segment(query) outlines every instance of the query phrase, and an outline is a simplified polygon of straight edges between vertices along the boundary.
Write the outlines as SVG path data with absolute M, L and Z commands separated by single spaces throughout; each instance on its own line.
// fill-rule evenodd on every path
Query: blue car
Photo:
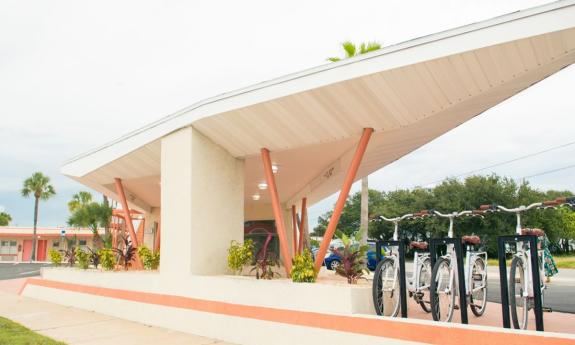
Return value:
M 324 260 L 324 264 L 328 270 L 334 270 L 341 262 L 341 257 L 331 250 L 330 253 L 326 256 Z M 366 252 L 367 260 L 367 268 L 372 271 L 374 271 L 377 265 L 377 261 L 376 254 L 375 244 L 369 243 L 370 249 Z

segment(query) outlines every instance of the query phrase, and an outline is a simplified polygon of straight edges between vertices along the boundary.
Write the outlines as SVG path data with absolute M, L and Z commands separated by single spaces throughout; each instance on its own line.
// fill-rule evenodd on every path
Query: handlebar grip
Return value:
M 558 199 L 556 200 L 552 200 L 544 201 L 541 203 L 545 206 L 556 206 L 562 203 L 563 202 L 558 201 Z
M 490 210 L 494 208 L 493 205 L 487 204 L 485 205 L 480 205 L 479 210 L 483 211 Z
M 557 202 L 559 204 L 563 204 L 568 203 L 568 199 L 570 198 L 564 197 L 560 197 L 556 199 L 555 198 L 555 202 Z
M 422 210 L 419 212 L 417 212 L 413 214 L 415 217 L 419 217 L 428 215 L 430 214 L 429 210 Z

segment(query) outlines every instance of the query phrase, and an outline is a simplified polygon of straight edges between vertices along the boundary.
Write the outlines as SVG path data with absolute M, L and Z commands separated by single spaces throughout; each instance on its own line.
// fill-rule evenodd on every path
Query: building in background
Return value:
M 89 229 L 46 227 L 45 227 L 43 228 L 37 228 L 37 245 L 36 249 L 37 257 L 37 261 L 49 261 L 49 257 L 48 253 L 50 249 L 65 250 L 67 246 L 66 239 L 72 240 L 77 237 L 79 248 L 93 247 L 93 232 Z M 0 262 L 22 262 L 29 261 L 31 256 L 33 244 L 33 227 L 17 227 L 7 226 L 5 227 L 0 227 Z M 101 235 L 105 234 L 103 229 L 99 231 Z

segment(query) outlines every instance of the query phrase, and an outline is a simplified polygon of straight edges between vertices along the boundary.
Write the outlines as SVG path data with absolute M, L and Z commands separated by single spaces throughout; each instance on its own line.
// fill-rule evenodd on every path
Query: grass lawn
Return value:
M 566 268 L 568 268 L 575 269 L 575 256 L 571 255 L 569 256 L 553 256 L 554 259 L 556 264 L 559 269 Z M 491 259 L 488 259 L 488 265 L 491 266 L 496 266 L 500 263 L 498 263 L 498 259 L 493 258 L 489 258 Z M 511 260 L 507 260 L 507 265 L 509 266 L 511 262 Z
M 65 345 L 65 343 L 56 341 L 38 334 L 19 324 L 4 318 L 0 317 L 0 345 Z

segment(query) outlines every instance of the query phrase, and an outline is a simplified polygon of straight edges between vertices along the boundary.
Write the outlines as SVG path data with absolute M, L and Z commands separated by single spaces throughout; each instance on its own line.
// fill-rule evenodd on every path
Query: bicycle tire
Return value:
M 517 285 L 516 276 L 517 271 L 519 268 L 519 293 L 523 295 L 523 289 L 525 277 L 525 271 L 522 258 L 516 256 L 512 260 L 508 282 L 509 292 L 509 298 L 511 313 L 512 324 L 515 329 L 526 329 L 528 324 L 528 314 L 529 310 L 528 297 L 522 297 L 521 299 L 524 306 L 519 306 L 523 320 L 519 320 L 518 308 L 516 294 L 516 289 Z
M 472 284 L 470 288 L 470 306 L 471 310 L 476 317 L 480 317 L 484 314 L 487 304 L 487 294 L 488 290 L 487 283 L 487 273 L 486 264 L 482 257 L 476 257 L 473 264 L 472 269 Z M 476 301 L 473 296 L 473 290 L 475 287 L 474 279 L 476 274 L 484 274 L 485 279 L 482 275 L 482 282 L 484 280 L 484 284 L 483 291 L 483 295 L 481 299 L 481 307 L 478 307 L 475 303 Z M 479 266 L 483 272 L 477 272 L 474 270 L 476 263 L 479 263 Z
M 422 273 L 424 266 L 427 266 L 427 269 L 429 273 L 431 273 L 431 260 L 428 258 L 423 261 L 422 265 L 420 265 L 419 270 L 420 285 L 421 287 L 422 279 Z M 419 304 L 426 313 L 431 313 L 431 307 L 430 300 L 426 301 L 423 300 L 419 302 Z M 429 274 L 425 277 L 427 277 L 427 281 L 423 281 L 423 282 L 424 287 L 425 285 L 430 286 L 431 276 L 431 274 Z M 428 299 L 429 297 L 429 291 L 428 289 L 427 293 Z M 425 297 L 425 292 L 424 295 Z
M 400 306 L 399 291 L 399 280 L 398 273 L 394 270 L 394 259 L 388 257 L 379 262 L 374 272 L 372 290 L 372 294 L 374 306 L 377 315 L 394 317 L 398 315 Z M 395 297 L 395 301 L 391 305 L 391 313 L 386 315 L 386 306 L 385 295 L 383 289 L 382 277 L 385 269 L 392 269 L 392 274 L 396 276 L 396 277 L 391 276 L 390 278 L 395 278 L 396 286 L 392 288 L 390 299 Z
M 448 272 L 450 272 L 452 268 L 449 260 L 445 258 L 439 258 L 436 262 L 432 272 L 430 288 L 430 296 L 431 310 L 432 316 L 435 321 L 439 321 L 450 322 L 453 316 L 455 307 L 455 298 L 457 289 L 457 285 L 454 278 L 452 285 L 452 290 L 450 296 L 447 297 L 450 304 L 447 311 L 447 317 L 442 320 L 441 318 L 442 314 L 441 313 L 439 299 L 438 288 L 443 288 L 444 283 L 442 279 L 441 286 L 439 286 L 438 281 L 438 274 L 440 270 L 444 267 L 448 267 Z M 455 278 L 455 274 L 453 277 Z

